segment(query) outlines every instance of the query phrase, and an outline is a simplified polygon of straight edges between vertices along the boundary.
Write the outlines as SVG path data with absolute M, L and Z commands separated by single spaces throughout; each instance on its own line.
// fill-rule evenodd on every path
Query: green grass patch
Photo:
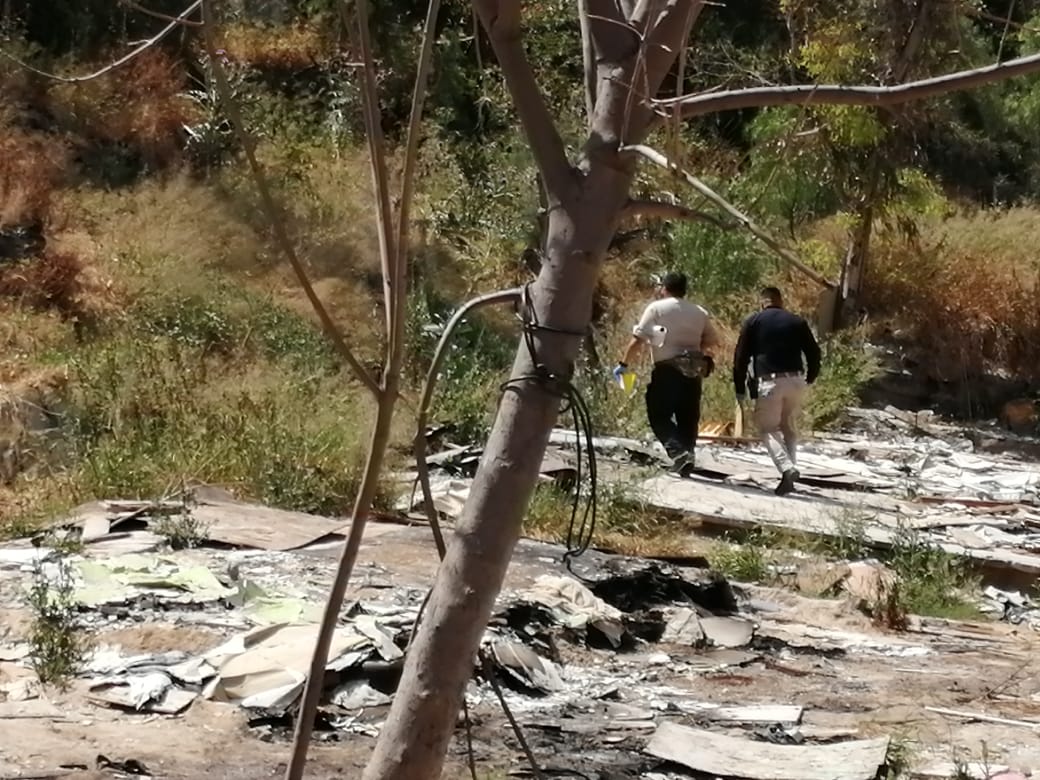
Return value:
M 971 620 L 980 618 L 979 610 L 972 601 L 972 597 L 980 588 L 980 579 L 973 573 L 969 562 L 926 544 L 916 531 L 903 527 L 898 531 L 894 546 L 883 558 L 899 577 L 899 597 L 907 613 L 958 620 Z
M 714 545 L 709 553 L 708 558 L 711 569 L 740 582 L 761 582 L 770 578 L 771 573 L 769 567 L 772 558 L 774 545 L 771 535 L 765 531 L 756 529 L 743 536 L 739 544 L 733 541 L 729 536 Z
M 184 483 L 199 482 L 224 485 L 244 496 L 279 507 L 322 514 L 347 514 L 353 503 L 367 451 L 373 405 L 367 393 L 338 368 L 335 356 L 318 327 L 271 298 L 216 273 L 200 270 L 198 276 L 139 295 L 126 312 L 88 340 L 35 356 L 39 362 L 64 365 L 68 371 L 61 440 L 44 472 L 15 483 L 14 511 L 6 512 L 3 534 L 23 534 L 42 518 L 51 517 L 79 502 L 99 498 L 154 498 L 170 495 Z
M 593 538 L 594 546 L 624 554 L 644 556 L 675 556 L 687 554 L 689 548 L 689 533 L 682 518 L 655 509 L 639 499 L 627 485 L 619 483 L 601 483 L 599 487 L 596 528 Z M 525 516 L 523 531 L 527 536 L 557 543 L 566 543 L 571 522 L 574 498 L 573 492 L 561 489 L 556 483 L 542 483 L 536 489 Z M 576 522 L 580 525 L 584 504 L 584 498 Z

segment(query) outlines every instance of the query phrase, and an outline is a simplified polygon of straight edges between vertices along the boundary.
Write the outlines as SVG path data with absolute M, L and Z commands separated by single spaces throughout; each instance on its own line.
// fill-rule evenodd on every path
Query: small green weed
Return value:
M 754 529 L 737 542 L 729 535 L 716 544 L 710 552 L 708 558 L 711 568 L 733 579 L 743 582 L 760 582 L 770 578 L 770 548 L 774 546 L 771 534 L 761 529 Z
M 881 770 L 880 780 L 904 780 L 909 777 L 914 757 L 914 743 L 907 733 L 898 733 L 891 736 L 884 764 Z
M 597 504 L 597 520 L 593 541 L 597 546 L 624 554 L 650 556 L 685 555 L 688 546 L 682 520 L 654 509 L 641 500 L 626 485 L 619 483 L 600 483 Z M 529 505 L 524 525 L 524 533 L 533 537 L 560 543 L 566 542 L 573 509 L 574 494 L 553 483 L 543 483 L 536 490 Z M 579 524 L 584 507 L 582 502 L 578 520 Z
M 845 505 L 835 510 L 833 517 L 836 534 L 832 536 L 806 537 L 804 542 L 798 546 L 808 551 L 836 561 L 857 561 L 869 556 L 871 549 L 866 537 L 866 528 L 873 518 L 872 514 L 860 507 Z
M 181 494 L 181 505 L 175 512 L 162 516 L 156 526 L 156 530 L 158 534 L 166 539 L 172 549 L 177 550 L 197 547 L 205 541 L 208 525 L 196 517 L 193 512 L 193 508 L 186 491 Z
M 56 545 L 56 559 L 49 561 L 37 560 L 34 564 L 32 583 L 28 593 L 28 605 L 33 615 L 29 635 L 30 657 L 33 668 L 41 682 L 65 690 L 87 659 L 90 649 L 90 641 L 76 621 L 77 607 L 73 597 L 75 585 L 72 569 L 67 557 L 67 551 Z
M 893 547 L 886 557 L 886 562 L 899 576 L 899 593 L 906 612 L 919 615 L 955 619 L 973 619 L 979 617 L 978 609 L 970 602 L 971 594 L 979 589 L 979 578 L 972 573 L 969 563 L 925 543 L 916 531 L 903 526 L 898 530 Z

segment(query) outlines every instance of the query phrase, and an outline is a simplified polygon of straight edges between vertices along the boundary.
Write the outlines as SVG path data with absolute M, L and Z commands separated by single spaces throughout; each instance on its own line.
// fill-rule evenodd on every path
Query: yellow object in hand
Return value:
M 622 390 L 627 394 L 631 394 L 634 390 L 636 383 L 637 376 L 634 372 L 626 371 L 621 374 L 618 378 L 618 383 Z

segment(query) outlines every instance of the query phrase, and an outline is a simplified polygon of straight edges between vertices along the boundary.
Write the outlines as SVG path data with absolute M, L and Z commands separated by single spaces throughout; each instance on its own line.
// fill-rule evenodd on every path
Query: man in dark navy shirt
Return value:
M 796 468 L 797 420 L 806 386 L 813 384 L 820 372 L 821 354 L 819 346 L 806 320 L 784 309 L 780 291 L 773 286 L 761 290 L 761 310 L 744 320 L 734 355 L 733 379 L 737 401 L 743 402 L 749 389 L 755 401 L 755 421 L 768 451 L 782 477 L 776 491 L 778 495 L 790 494 L 799 475 Z M 749 383 L 748 372 L 751 366 L 754 376 Z

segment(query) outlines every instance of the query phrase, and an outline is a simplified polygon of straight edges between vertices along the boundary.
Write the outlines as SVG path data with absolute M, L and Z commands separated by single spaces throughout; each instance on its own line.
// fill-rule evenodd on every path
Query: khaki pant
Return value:
M 805 379 L 800 376 L 784 376 L 759 382 L 755 411 L 756 425 L 769 454 L 780 473 L 796 467 L 797 430 L 796 425 L 806 387 Z

